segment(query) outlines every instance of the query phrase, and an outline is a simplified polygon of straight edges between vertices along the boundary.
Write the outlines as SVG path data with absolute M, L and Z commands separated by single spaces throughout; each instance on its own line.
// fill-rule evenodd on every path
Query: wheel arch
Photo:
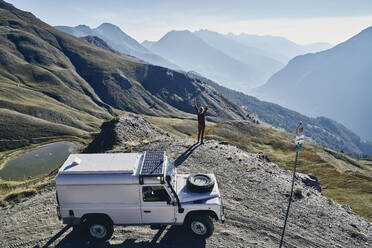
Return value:
M 114 223 L 109 215 L 104 213 L 87 213 L 89 214 L 85 214 L 81 217 L 80 222 L 81 223 L 88 219 L 102 218 L 106 220 L 111 224 L 114 225 Z
M 212 210 L 194 210 L 196 211 L 192 211 L 188 212 L 184 219 L 184 223 L 186 223 L 190 217 L 200 215 L 208 216 L 216 220 L 217 222 L 218 218 L 218 215 Z

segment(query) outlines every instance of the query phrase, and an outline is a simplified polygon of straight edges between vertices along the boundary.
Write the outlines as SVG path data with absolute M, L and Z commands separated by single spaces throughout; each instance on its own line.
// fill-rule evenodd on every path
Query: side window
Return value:
M 143 202 L 152 202 L 165 201 L 169 201 L 170 199 L 170 197 L 166 190 L 165 190 L 163 186 L 143 186 L 142 191 Z

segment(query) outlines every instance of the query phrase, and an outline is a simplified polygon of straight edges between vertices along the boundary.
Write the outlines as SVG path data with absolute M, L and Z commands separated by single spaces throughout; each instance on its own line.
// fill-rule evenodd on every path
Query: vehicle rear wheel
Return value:
M 190 216 L 186 223 L 186 228 L 194 235 L 200 238 L 205 239 L 209 237 L 213 234 L 214 230 L 214 226 L 213 222 L 208 216 L 200 215 Z
M 113 226 L 111 222 L 105 218 L 88 218 L 86 222 L 84 224 L 84 232 L 89 239 L 96 241 L 103 242 L 111 238 L 111 237 L 113 233 Z
M 209 176 L 204 174 L 191 174 L 187 179 L 186 187 L 192 192 L 201 193 L 209 192 L 212 191 L 213 188 L 215 183 L 213 179 Z

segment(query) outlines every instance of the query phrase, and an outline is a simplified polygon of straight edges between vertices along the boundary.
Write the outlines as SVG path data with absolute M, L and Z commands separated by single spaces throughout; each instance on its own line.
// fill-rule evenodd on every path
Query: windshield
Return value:
M 171 181 L 169 182 L 173 185 L 171 186 L 174 187 L 174 170 L 175 170 L 173 165 L 168 161 L 168 163 L 166 169 L 166 175 L 169 175 L 171 177 Z

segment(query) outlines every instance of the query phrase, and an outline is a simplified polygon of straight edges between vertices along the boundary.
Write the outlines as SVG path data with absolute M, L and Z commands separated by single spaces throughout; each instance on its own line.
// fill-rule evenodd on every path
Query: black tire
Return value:
M 204 174 L 191 174 L 187 179 L 186 187 L 187 187 L 189 191 L 199 193 L 203 193 L 212 191 L 213 188 L 215 183 L 213 179 L 209 176 Z
M 197 237 L 202 239 L 206 239 L 210 237 L 213 234 L 214 230 L 214 225 L 212 220 L 208 216 L 204 215 L 193 215 L 195 216 L 190 216 L 187 220 L 185 224 L 186 229 L 192 234 Z
M 91 217 L 86 220 L 82 225 L 81 230 L 89 240 L 97 241 L 98 242 L 102 242 L 106 241 L 110 239 L 113 233 L 113 224 L 107 218 L 99 217 Z

